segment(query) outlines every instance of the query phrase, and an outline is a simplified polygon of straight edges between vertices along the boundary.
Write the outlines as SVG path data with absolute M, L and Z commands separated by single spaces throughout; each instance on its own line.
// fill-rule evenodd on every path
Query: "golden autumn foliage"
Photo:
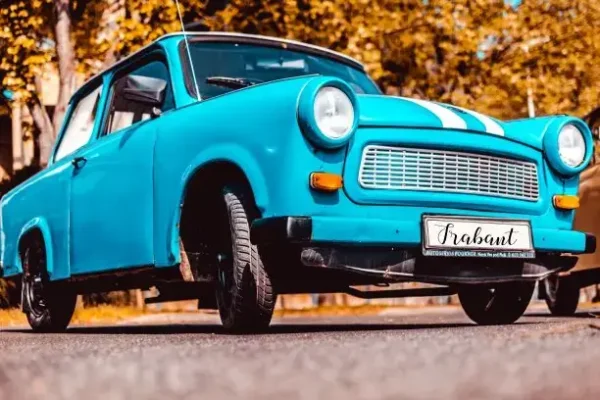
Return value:
M 124 55 L 136 50 L 165 34 L 181 30 L 180 20 L 179 20 L 176 6 L 174 1 L 154 0 L 129 0 L 124 5 L 122 12 L 118 17 L 117 23 L 119 24 L 118 35 L 118 43 L 116 46 L 117 53 Z M 185 13 L 185 6 L 187 3 L 183 0 L 180 12 Z
M 19 94 L 26 99 L 35 93 L 34 79 L 44 65 L 52 60 L 51 46 L 44 43 L 48 35 L 48 27 L 45 21 L 48 17 L 50 1 L 46 0 L 35 0 L 30 3 L 24 1 L 16 2 L 5 2 L 0 10 L 0 68 L 3 78 L 3 86 Z
M 540 114 L 572 113 L 581 116 L 589 112 L 600 104 L 600 87 L 598 61 L 600 57 L 600 42 L 596 39 L 600 28 L 600 2 L 593 0 L 526 0 L 516 11 L 507 16 L 500 39 L 492 48 L 492 61 L 491 82 L 496 82 L 511 106 L 510 116 L 523 115 L 523 105 L 529 76 L 529 82 L 535 95 L 536 106 Z M 496 107 L 502 106 L 498 97 L 489 99 L 496 103 Z
M 600 56 L 600 41 L 595 39 L 600 29 L 600 3 L 596 0 L 524 0 L 519 7 L 513 8 L 503 0 L 334 0 L 328 1 L 306 0 L 263 1 L 257 0 L 232 0 L 224 10 L 208 21 L 212 29 L 249 32 L 297 39 L 332 48 L 361 60 L 380 85 L 393 93 L 450 102 L 504 118 L 519 118 L 527 115 L 527 87 L 532 89 L 538 114 L 573 113 L 581 116 L 597 106 L 600 100 L 600 84 L 597 79 Z
M 215 0 L 180 0 L 184 23 L 200 22 L 209 29 L 262 34 L 300 40 L 334 49 L 361 60 L 371 75 L 386 92 L 453 103 L 506 119 L 527 116 L 527 92 L 531 91 L 537 114 L 568 113 L 583 116 L 600 104 L 600 40 L 595 39 L 600 31 L 600 2 L 596 0 L 523 0 L 517 8 L 504 0 L 229 0 L 223 9 L 215 10 Z M 69 4 L 70 36 L 74 51 L 75 71 L 89 75 L 101 70 L 119 58 L 147 44 L 163 34 L 181 30 L 175 0 L 0 0 L 0 75 L 3 85 L 19 93 L 23 99 L 36 97 L 35 79 L 43 66 L 57 65 L 60 58 L 56 50 L 56 8 L 58 3 Z
M 164 34 L 181 30 L 175 2 L 171 0 L 64 0 L 69 6 L 71 40 L 75 51 L 76 71 L 88 75 L 96 73 L 121 57 L 149 43 Z M 55 0 L 0 0 L 0 77 L 2 86 L 16 92 L 25 100 L 35 93 L 34 79 L 48 63 L 54 64 L 58 62 L 55 32 Z M 191 7 L 190 3 L 195 3 L 193 9 L 200 10 L 205 9 L 201 0 L 181 0 L 182 12 Z M 193 17 L 199 16 L 199 12 L 194 12 Z

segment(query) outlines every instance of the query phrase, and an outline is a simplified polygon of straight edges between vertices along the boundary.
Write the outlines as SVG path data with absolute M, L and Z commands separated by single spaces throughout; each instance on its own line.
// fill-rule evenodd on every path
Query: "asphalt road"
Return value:
M 218 399 L 222 398 L 301 399 L 533 399 L 600 399 L 600 319 L 585 312 L 574 318 L 553 318 L 533 312 L 512 326 L 480 327 L 472 325 L 460 311 L 445 312 L 421 312 L 405 315 L 392 313 L 373 317 L 289 318 L 276 320 L 269 333 L 252 336 L 224 335 L 213 316 L 192 317 L 178 316 L 173 320 L 136 320 L 120 326 L 93 328 L 72 328 L 67 334 L 39 335 L 17 330 L 0 331 L 0 400 L 55 399 Z

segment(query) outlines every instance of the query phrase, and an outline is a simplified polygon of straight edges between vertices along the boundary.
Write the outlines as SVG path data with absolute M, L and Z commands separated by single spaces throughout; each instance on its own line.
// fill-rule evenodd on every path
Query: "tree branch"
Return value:
M 54 32 L 55 30 L 56 52 L 58 61 L 59 77 L 60 84 L 57 102 L 53 117 L 53 125 L 52 140 L 55 139 L 55 133 L 59 131 L 74 85 L 75 58 L 73 44 L 71 38 L 70 0 L 54 0 L 55 21 Z
M 46 110 L 36 93 L 33 93 L 31 98 L 27 105 L 35 126 L 39 132 L 37 137 L 40 154 L 39 164 L 41 168 L 47 166 L 51 154 L 54 138 L 54 132 L 52 123 Z M 38 84 L 39 79 L 36 79 L 36 87 Z

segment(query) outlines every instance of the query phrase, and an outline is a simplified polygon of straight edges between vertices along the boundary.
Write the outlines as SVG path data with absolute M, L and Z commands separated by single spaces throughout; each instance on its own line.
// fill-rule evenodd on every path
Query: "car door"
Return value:
M 47 225 L 50 233 L 50 243 L 46 243 L 51 248 L 53 271 L 51 271 L 51 279 L 64 279 L 70 277 L 69 252 L 69 207 L 71 178 L 73 171 L 72 161 L 76 154 L 91 142 L 95 128 L 103 87 L 101 79 L 89 83 L 89 87 L 74 97 L 66 115 L 66 120 L 48 167 L 34 178 L 35 180 L 27 190 L 28 194 L 20 199 L 20 207 L 25 207 L 31 214 L 41 216 Z
M 74 160 L 75 166 L 71 186 L 71 267 L 74 274 L 89 273 L 154 265 L 153 230 L 153 165 L 158 114 L 174 107 L 167 66 L 160 54 L 154 54 L 142 60 L 134 60 L 111 79 L 110 96 L 105 113 L 103 126 L 96 142 Z M 160 100 L 155 105 L 148 101 L 159 94 Z

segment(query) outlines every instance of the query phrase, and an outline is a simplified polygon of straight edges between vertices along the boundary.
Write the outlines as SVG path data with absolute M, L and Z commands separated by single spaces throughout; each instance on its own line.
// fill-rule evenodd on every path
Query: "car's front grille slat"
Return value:
M 486 195 L 532 201 L 537 201 L 539 197 L 539 182 L 537 166 L 531 162 L 472 153 L 376 145 L 370 145 L 364 148 L 359 173 L 359 184 L 366 189 L 434 191 Z

